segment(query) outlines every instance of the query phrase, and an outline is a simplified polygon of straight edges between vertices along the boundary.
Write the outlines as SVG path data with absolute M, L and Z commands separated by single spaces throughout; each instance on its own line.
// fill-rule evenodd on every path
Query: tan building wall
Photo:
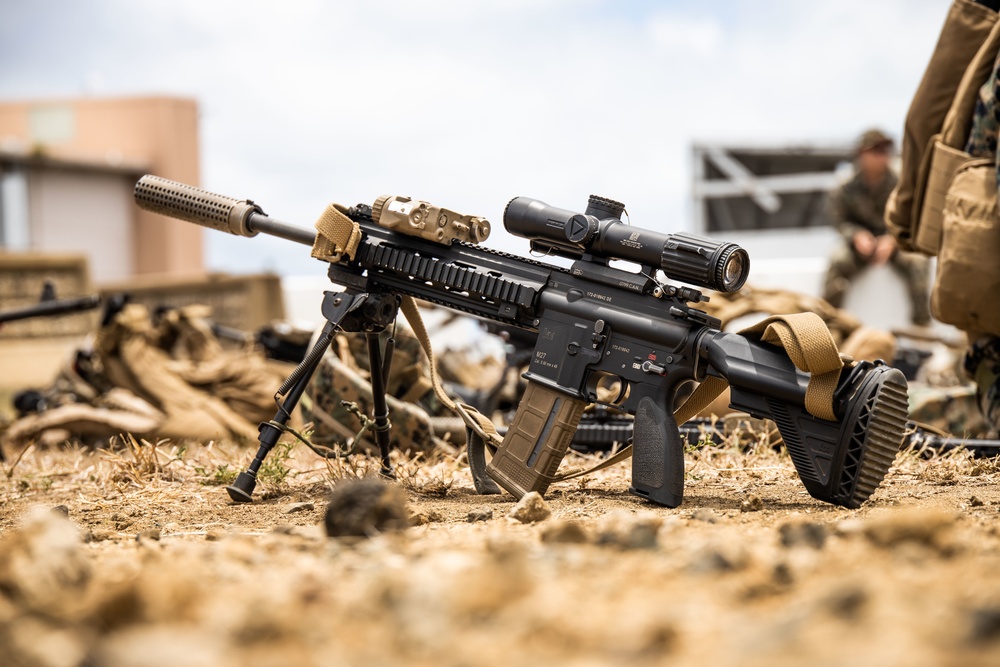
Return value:
M 144 165 L 150 173 L 196 185 L 200 182 L 198 126 L 198 110 L 195 100 L 161 97 L 112 99 L 44 100 L 0 104 L 0 150 L 99 166 L 103 164 L 116 171 L 124 165 Z M 134 221 L 128 233 L 132 259 L 124 260 L 135 273 L 185 275 L 203 272 L 203 252 L 202 229 L 139 210 L 133 206 L 131 211 Z M 82 182 L 77 178 L 69 187 L 79 192 Z M 42 190 L 55 185 L 54 173 Z M 118 229 L 107 229 L 108 234 L 123 233 Z

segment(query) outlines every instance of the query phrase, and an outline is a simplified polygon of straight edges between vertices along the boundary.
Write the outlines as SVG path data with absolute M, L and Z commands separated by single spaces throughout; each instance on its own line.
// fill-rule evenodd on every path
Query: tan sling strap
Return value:
M 797 368 L 812 374 L 806 394 L 806 410 L 817 417 L 834 421 L 833 396 L 843 363 L 833 339 L 823 320 L 813 312 L 800 314 L 773 316 L 739 333 L 748 334 L 760 333 L 763 341 L 783 347 Z M 401 309 L 429 360 L 431 380 L 436 395 L 443 404 L 454 412 L 486 443 L 498 448 L 503 442 L 492 421 L 471 406 L 455 402 L 445 391 L 436 370 L 428 333 L 413 298 L 404 295 L 401 301 Z M 709 375 L 674 413 L 676 424 L 683 424 L 706 408 L 728 385 L 724 378 Z M 552 482 L 564 481 L 580 477 L 609 467 L 630 457 L 632 453 L 632 444 L 596 465 L 553 476 Z
M 913 250 L 913 235 L 919 214 L 922 184 L 926 179 L 926 167 L 922 166 L 929 158 L 933 137 L 941 132 L 964 73 L 984 42 L 999 23 L 997 13 L 970 0 L 955 0 L 946 18 L 937 44 L 909 108 L 901 141 L 902 165 L 899 183 L 890 198 L 885 217 L 888 226 L 904 250 Z
M 311 253 L 312 257 L 326 261 L 335 262 L 340 261 L 342 255 L 345 255 L 352 260 L 362 237 L 359 225 L 350 219 L 347 214 L 347 209 L 342 205 L 331 203 L 324 211 L 316 222 L 315 227 L 318 231 Z
M 497 447 L 503 442 L 493 423 L 488 418 L 473 407 L 454 401 L 446 392 L 438 375 L 428 334 L 414 299 L 408 296 L 403 296 L 401 300 L 401 309 L 409 324 L 428 358 L 431 381 L 435 394 L 440 402 L 460 417 L 467 426 L 485 441 Z
M 822 419 L 835 420 L 833 408 L 833 395 L 838 383 L 843 363 L 831 334 L 822 319 L 814 313 L 772 316 L 753 326 L 739 331 L 743 335 L 761 333 L 761 340 L 783 347 L 797 369 L 811 374 L 805 398 L 805 407 L 810 414 Z M 674 411 L 675 422 L 679 425 L 683 424 L 706 408 L 729 385 L 725 379 L 715 376 L 707 376 L 685 402 Z M 552 477 L 553 482 L 576 478 L 608 467 L 626 459 L 633 453 L 631 444 L 614 455 L 594 466 L 581 470 L 576 470 Z
M 822 319 L 814 313 L 800 313 L 800 314 L 772 316 L 751 327 L 741 330 L 743 335 L 760 333 L 762 341 L 782 347 L 799 370 L 811 374 L 805 397 L 805 408 L 812 416 L 831 421 L 836 419 L 833 409 L 833 395 L 839 380 L 840 372 L 844 365 L 832 336 Z

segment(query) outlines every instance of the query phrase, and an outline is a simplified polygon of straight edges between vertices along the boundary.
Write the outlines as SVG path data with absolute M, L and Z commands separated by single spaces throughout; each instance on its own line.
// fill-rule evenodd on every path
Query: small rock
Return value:
M 702 508 L 695 510 L 692 514 L 691 519 L 697 521 L 701 521 L 714 524 L 718 522 L 719 516 L 712 510 L 708 508 Z
M 406 496 L 397 485 L 388 485 L 376 479 L 361 479 L 340 483 L 333 491 L 325 516 L 324 523 L 327 535 L 331 537 L 351 536 L 370 537 L 382 533 L 403 530 L 409 526 L 409 515 L 406 505 Z
M 136 540 L 141 541 L 146 539 L 150 540 L 159 541 L 161 538 L 161 533 L 160 529 L 156 528 L 148 529 L 139 532 L 136 536 Z
M 123 531 L 130 527 L 134 522 L 132 519 L 120 512 L 115 512 L 110 517 L 110 519 L 114 524 L 116 531 Z
M 83 547 L 82 537 L 76 526 L 60 515 L 42 508 L 31 510 L 19 527 L 4 534 L 4 539 L 0 541 L 0 589 L 5 593 L 0 600 L 15 600 L 27 611 L 41 618 L 62 619 L 66 617 L 68 600 L 79 599 L 85 592 L 91 576 L 91 563 Z M 4 665 L 10 661 L 5 649 Z M 9 621 L 6 616 L 0 627 Z
M 88 541 L 98 542 L 112 539 L 117 535 L 114 531 L 104 528 L 95 528 L 89 531 L 89 537 Z
M 533 523 L 545 520 L 551 516 L 551 511 L 548 505 L 538 492 L 529 492 L 522 497 L 511 510 L 507 516 L 522 523 Z
M 984 501 L 977 497 L 978 496 L 972 495 L 969 500 L 969 505 L 972 507 L 981 507 L 985 505 Z
M 447 481 L 440 479 L 433 479 L 423 484 L 417 489 L 420 494 L 438 497 L 445 497 L 449 492 L 452 485 L 452 480 Z
M 774 583 L 781 587 L 790 587 L 794 582 L 794 576 L 791 569 L 787 563 L 783 562 L 778 562 L 772 569 L 771 577 Z
M 311 511 L 315 509 L 315 504 L 312 502 L 302 502 L 298 503 L 291 503 L 285 511 L 286 514 L 289 514 L 307 511 Z
M 444 521 L 443 516 L 438 512 L 434 510 L 430 510 L 426 511 L 417 511 L 410 516 L 410 526 L 419 526 Z
M 863 534 L 865 530 L 865 524 L 861 519 L 855 518 L 850 518 L 839 521 L 833 526 L 833 530 L 838 536 L 845 537 L 852 537 Z
M 730 543 L 719 543 L 701 548 L 688 566 L 691 571 L 702 573 L 730 572 L 742 570 L 748 565 L 749 557 L 741 546 Z
M 488 507 L 482 507 L 471 510 L 467 515 L 467 521 L 471 523 L 491 520 L 493 517 L 493 510 Z
M 225 531 L 220 529 L 211 529 L 206 532 L 205 537 L 206 541 L 219 541 L 225 538 L 229 534 Z
M 627 549 L 655 549 L 658 544 L 658 537 L 659 523 L 638 522 L 629 527 L 624 536 L 624 538 L 621 542 L 621 546 Z
M 849 586 L 841 590 L 836 592 L 826 598 L 825 603 L 829 610 L 837 616 L 846 620 L 852 620 L 857 618 L 869 599 L 869 595 L 866 590 L 858 586 Z
M 807 546 L 817 549 L 823 549 L 827 535 L 827 530 L 824 525 L 811 522 L 791 522 L 782 525 L 779 529 L 782 545 L 786 547 Z
M 57 505 L 52 508 L 51 511 L 60 515 L 64 517 L 64 518 L 68 518 L 70 513 L 68 507 L 64 505 Z
M 741 503 L 740 508 L 741 512 L 753 512 L 760 511 L 764 508 L 763 500 L 755 494 L 750 494 Z
M 616 546 L 623 549 L 655 549 L 658 545 L 658 534 L 663 521 L 659 515 L 648 513 L 637 515 L 631 515 L 627 513 L 614 512 L 604 517 L 604 525 L 597 539 L 597 544 Z
M 994 641 L 1000 638 L 1000 607 L 975 609 L 972 613 L 972 623 L 971 640 L 974 642 Z
M 582 523 L 578 521 L 567 520 L 569 521 L 557 521 L 546 527 L 541 536 L 542 542 L 548 543 L 581 544 L 589 542 L 591 538 L 589 533 Z
M 934 510 L 918 509 L 908 509 L 883 513 L 870 519 L 865 527 L 864 534 L 876 546 L 893 548 L 907 543 L 928 546 L 941 551 L 946 551 L 951 548 L 950 535 L 956 517 L 951 513 Z

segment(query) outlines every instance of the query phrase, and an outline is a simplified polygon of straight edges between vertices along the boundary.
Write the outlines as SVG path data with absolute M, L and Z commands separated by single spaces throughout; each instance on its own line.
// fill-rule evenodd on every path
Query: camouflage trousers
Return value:
M 994 430 L 1000 430 L 1000 337 L 986 336 L 974 342 L 967 353 L 964 361 L 965 369 L 976 385 L 976 397 L 981 413 Z
M 918 325 L 926 325 L 930 323 L 929 297 L 929 275 L 927 259 L 917 254 L 896 251 L 888 263 L 905 281 L 909 294 L 911 305 L 911 320 Z M 836 250 L 831 258 L 824 285 L 824 299 L 836 308 L 841 308 L 845 297 L 851 283 L 863 269 L 869 266 L 867 260 L 863 258 L 846 243 Z

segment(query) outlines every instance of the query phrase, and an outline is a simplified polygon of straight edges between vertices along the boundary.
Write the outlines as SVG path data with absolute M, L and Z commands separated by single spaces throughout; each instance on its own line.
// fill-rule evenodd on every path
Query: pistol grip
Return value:
M 544 495 L 568 449 L 586 404 L 583 400 L 575 398 L 534 382 L 529 382 L 514 418 L 501 445 L 486 468 L 487 475 L 518 499 L 532 490 Z
M 629 491 L 654 503 L 671 508 L 679 506 L 683 501 L 684 467 L 683 449 L 677 424 L 671 411 L 666 408 L 667 401 L 657 401 L 647 395 L 639 401 L 635 414 L 633 432 L 632 483 Z

